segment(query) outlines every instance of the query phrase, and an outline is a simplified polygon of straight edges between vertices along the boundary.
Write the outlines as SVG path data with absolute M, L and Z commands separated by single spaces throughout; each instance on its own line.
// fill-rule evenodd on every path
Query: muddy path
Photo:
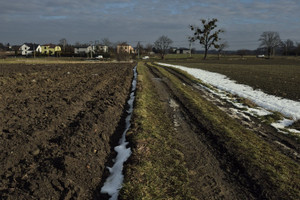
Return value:
M 193 189 L 193 195 L 198 199 L 257 199 L 259 196 L 259 192 L 253 187 L 248 187 L 253 184 L 243 173 L 236 170 L 236 163 L 223 152 L 216 148 L 211 139 L 206 136 L 208 130 L 200 125 L 200 124 L 190 111 L 185 106 L 183 97 L 178 93 L 174 92 L 177 90 L 172 86 L 172 83 L 157 70 L 149 65 L 148 67 L 153 77 L 152 79 L 159 96 L 160 100 L 165 103 L 165 109 L 169 116 L 173 120 L 174 130 L 174 135 L 181 144 L 181 151 L 185 156 L 185 162 L 190 172 L 189 175 L 190 182 L 189 186 Z
M 246 117 L 232 112 L 233 105 L 220 99 L 209 93 L 192 78 L 177 71 L 171 68 L 159 67 L 161 66 L 153 65 L 147 65 L 152 74 L 161 81 L 172 99 L 174 110 L 179 110 L 181 114 L 179 114 L 176 121 L 176 114 L 170 115 L 175 119 L 174 126 L 181 127 L 180 123 L 191 127 L 189 132 L 192 131 L 197 134 L 200 140 L 196 144 L 202 143 L 211 154 L 210 158 L 214 158 L 217 162 L 206 170 L 220 171 L 217 176 L 213 178 L 214 182 L 218 179 L 218 175 L 224 176 L 219 183 L 225 188 L 227 184 L 231 184 L 230 189 L 236 190 L 229 195 L 223 194 L 215 198 L 221 198 L 230 199 L 234 198 L 241 199 L 276 199 L 280 198 L 289 199 L 293 199 L 299 195 L 299 187 L 294 184 L 298 182 L 299 175 L 297 172 L 299 168 L 299 145 L 298 141 L 294 141 L 289 137 L 277 132 L 275 129 L 253 117 Z M 275 173 L 271 176 L 266 173 L 269 169 L 262 166 L 277 166 L 274 162 L 268 164 L 269 159 L 276 155 L 278 162 L 278 166 L 282 164 L 281 169 L 287 166 L 296 167 L 292 170 L 284 171 L 278 174 Z M 243 143 L 243 145 L 237 146 L 230 142 L 231 138 L 226 136 L 227 131 L 222 128 L 225 120 L 221 120 L 221 116 L 228 118 L 229 130 L 234 130 L 237 134 L 232 136 L 237 138 L 236 144 Z M 288 180 L 284 185 L 291 183 L 292 192 L 285 190 L 281 190 L 277 183 L 281 183 L 281 174 L 288 173 Z M 194 179 L 202 171 L 198 171 L 190 178 L 192 181 L 191 187 L 199 187 L 194 189 L 195 192 L 201 190 L 201 186 L 197 185 L 202 176 Z M 201 97 L 193 97 L 201 102 L 199 107 L 193 105 L 193 99 L 185 94 L 185 90 L 187 90 L 187 94 Z M 184 134 L 180 140 L 186 141 L 188 134 L 183 130 Z M 194 139 L 183 145 L 189 148 L 193 146 L 192 142 Z M 193 161 L 186 160 L 187 166 L 193 165 Z M 198 198 L 203 199 L 210 198 L 210 195 L 204 196 Z M 251 148 L 243 148 L 251 143 L 253 144 Z M 251 155 L 258 155 L 255 159 L 251 159 Z M 273 176 L 277 176 L 276 181 L 272 181 Z M 222 121 L 215 120 L 214 116 Z M 209 118 L 207 113 L 212 113 Z M 258 164 L 258 159 L 263 165 Z M 211 108 L 209 104 L 215 104 Z M 265 147 L 270 150 L 264 151 Z M 208 109 L 201 109 L 207 106 Z M 191 156 L 192 159 L 198 156 Z M 259 147 L 261 143 L 263 148 Z
M 34 65 L 12 64 L 0 66 L 0 161 L 0 195 L 1 199 L 92 199 L 101 182 L 102 175 L 105 170 L 105 164 L 111 151 L 111 146 L 118 136 L 113 134 L 118 134 L 117 128 L 126 104 L 133 76 L 132 71 L 134 64 L 84 64 Z
M 204 97 L 215 105 L 220 109 L 225 112 L 231 117 L 243 125 L 247 129 L 253 131 L 273 147 L 292 159 L 296 161 L 300 161 L 300 144 L 297 140 L 279 132 L 272 126 L 263 122 L 259 119 L 251 115 L 246 116 L 241 114 L 236 114 L 238 113 L 234 110 L 238 109 L 231 103 L 211 93 L 203 87 L 196 82 L 192 81 L 187 77 L 182 74 L 171 68 L 166 67 L 162 67 L 170 73 L 174 75 L 181 80 L 184 84 L 188 85 L 198 91 Z

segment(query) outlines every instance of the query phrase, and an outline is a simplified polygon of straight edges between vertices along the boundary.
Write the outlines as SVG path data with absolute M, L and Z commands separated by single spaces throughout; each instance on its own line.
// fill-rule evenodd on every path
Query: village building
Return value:
M 74 54 L 80 55 L 81 54 L 87 54 L 92 52 L 93 54 L 95 51 L 95 46 L 89 45 L 84 45 L 80 46 L 75 46 L 74 49 Z
M 37 49 L 37 51 L 44 55 L 59 55 L 61 52 L 61 47 L 57 45 L 51 44 L 46 44 L 39 46 Z
M 26 56 L 33 55 L 34 52 L 38 52 L 39 51 L 36 49 L 40 49 L 40 45 L 39 44 L 29 43 L 25 43 L 18 49 L 21 51 L 21 55 Z
M 130 54 L 134 53 L 134 48 L 126 43 L 121 43 L 123 44 L 118 44 L 117 47 L 117 53 L 119 54 L 123 52 L 124 54 L 124 52 Z
M 191 52 L 191 50 L 187 48 L 179 48 L 175 50 L 175 53 L 178 54 L 190 54 Z
M 97 45 L 97 50 L 102 53 L 108 53 L 108 46 L 104 45 Z

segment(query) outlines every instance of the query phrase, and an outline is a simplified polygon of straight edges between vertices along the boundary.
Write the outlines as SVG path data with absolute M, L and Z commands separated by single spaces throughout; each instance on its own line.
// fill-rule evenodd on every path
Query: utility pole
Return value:
M 188 39 L 189 43 L 190 55 L 191 58 L 192 56 L 192 51 L 191 46 L 192 48 L 192 42 L 194 42 L 192 38 L 193 37 L 189 37 Z
M 35 44 L 33 42 L 33 53 L 35 59 Z
M 192 57 L 191 52 L 191 45 L 192 47 L 191 43 L 192 43 L 190 40 L 189 45 L 190 53 L 190 57 Z
M 90 45 L 91 49 L 90 50 L 90 55 L 92 59 L 93 57 L 93 52 L 94 48 L 93 41 L 90 41 Z
M 137 45 L 138 51 L 138 59 L 140 59 L 140 44 L 139 40 Z
M 66 50 L 66 39 L 63 40 L 64 44 L 63 43 L 64 50 L 64 54 Z

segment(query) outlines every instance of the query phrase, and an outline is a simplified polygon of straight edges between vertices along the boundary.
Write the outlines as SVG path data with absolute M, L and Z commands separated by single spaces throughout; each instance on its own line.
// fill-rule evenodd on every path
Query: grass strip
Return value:
M 126 168 L 124 184 L 120 194 L 120 199 L 193 199 L 191 192 L 188 186 L 188 170 L 185 165 L 184 160 L 184 155 L 178 149 L 180 144 L 173 138 L 174 133 L 173 124 L 166 114 L 163 108 L 162 102 L 157 98 L 158 94 L 154 91 L 154 86 L 151 80 L 150 73 L 147 68 L 142 63 L 138 63 L 138 82 L 135 109 L 133 115 L 132 127 L 128 134 L 128 139 L 133 146 L 132 149 L 133 153 Z
M 300 180 L 300 170 L 299 163 L 295 162 L 272 147 L 266 142 L 254 133 L 244 128 L 234 120 L 230 118 L 222 111 L 214 105 L 203 98 L 199 93 L 183 84 L 180 80 L 161 67 L 156 67 L 160 72 L 172 82 L 178 92 L 184 95 L 188 103 L 186 106 L 193 114 L 201 124 L 204 127 L 208 129 L 209 133 L 215 138 L 215 142 L 223 147 L 244 169 L 250 178 L 260 186 L 261 186 L 263 196 L 272 199 L 299 199 L 300 195 L 300 190 L 299 186 Z

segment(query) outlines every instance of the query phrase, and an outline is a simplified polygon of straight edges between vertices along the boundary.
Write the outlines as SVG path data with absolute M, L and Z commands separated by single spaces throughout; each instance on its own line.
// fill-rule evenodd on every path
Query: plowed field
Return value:
M 58 64 L 44 65 L 2 64 L 0 68 L 0 173 L 0 199 L 68 199 L 72 198 L 91 199 L 97 195 L 107 159 L 111 151 L 111 144 L 118 133 L 116 130 L 126 103 L 130 89 L 133 74 L 132 72 L 133 64 Z

